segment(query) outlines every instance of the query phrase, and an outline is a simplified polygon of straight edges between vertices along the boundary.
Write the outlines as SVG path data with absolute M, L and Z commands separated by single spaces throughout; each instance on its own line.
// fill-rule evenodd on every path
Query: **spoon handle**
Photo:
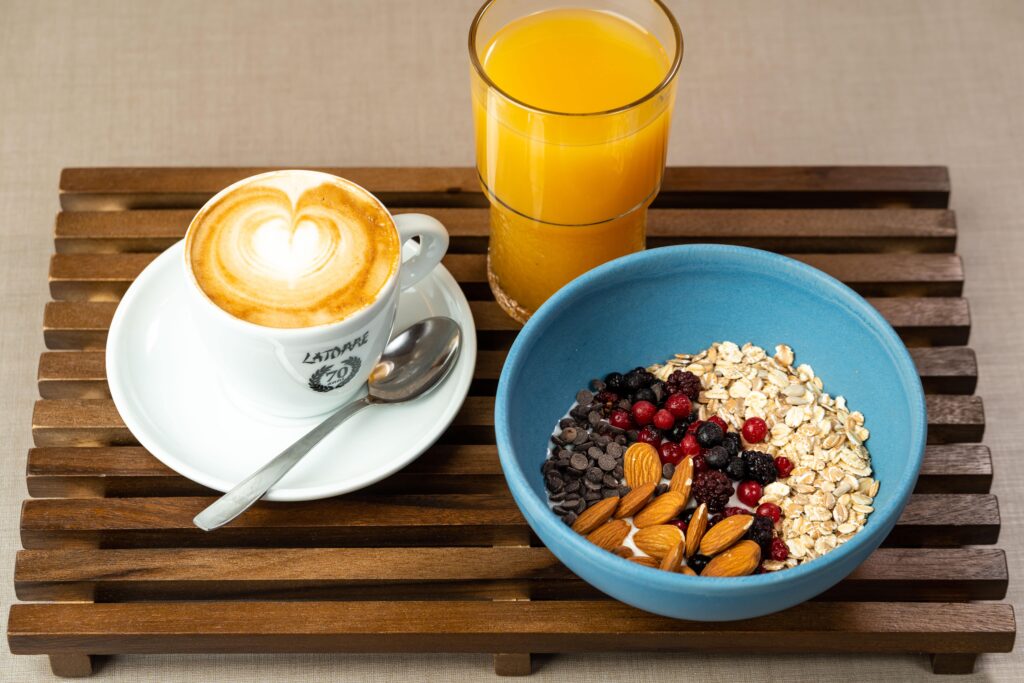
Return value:
M 210 531 L 228 523 L 250 507 L 287 473 L 318 443 L 346 419 L 370 404 L 369 396 L 363 396 L 333 413 L 293 444 L 272 459 L 268 463 L 223 495 L 197 515 L 193 520 L 194 524 L 203 530 Z

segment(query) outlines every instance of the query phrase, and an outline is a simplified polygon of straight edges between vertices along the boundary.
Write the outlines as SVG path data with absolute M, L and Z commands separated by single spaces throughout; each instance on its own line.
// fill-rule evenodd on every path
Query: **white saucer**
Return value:
M 113 400 L 126 426 L 146 449 L 174 471 L 203 485 L 221 491 L 228 490 L 298 438 L 322 418 L 297 420 L 255 415 L 236 406 L 226 396 L 196 334 L 185 307 L 186 283 L 181 266 L 183 245 L 180 241 L 155 259 L 132 284 L 118 306 L 110 328 L 106 352 L 108 382 Z M 343 423 L 268 493 L 265 500 L 290 501 L 320 499 L 357 490 L 382 479 L 408 465 L 433 444 L 453 420 L 467 394 L 476 362 L 476 336 L 470 307 L 457 283 L 442 265 L 425 279 L 401 294 L 396 329 L 402 329 L 423 318 L 440 315 L 454 318 L 462 327 L 463 350 L 451 375 L 431 393 L 407 404 L 368 407 Z

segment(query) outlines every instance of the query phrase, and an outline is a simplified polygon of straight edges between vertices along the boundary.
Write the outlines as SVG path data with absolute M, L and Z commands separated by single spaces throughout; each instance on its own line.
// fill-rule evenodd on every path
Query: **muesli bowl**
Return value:
M 538 310 L 519 335 L 501 372 L 494 417 L 500 458 L 511 492 L 526 520 L 549 549 L 578 576 L 609 595 L 641 609 L 671 617 L 710 621 L 744 619 L 778 611 L 812 598 L 845 578 L 881 544 L 901 515 L 916 481 L 924 451 L 927 424 L 923 391 L 912 360 L 893 328 L 862 297 L 826 274 L 791 259 L 760 250 L 716 245 L 687 245 L 650 250 L 615 260 L 571 282 Z M 552 431 L 580 387 L 612 370 L 659 363 L 679 352 L 701 350 L 722 339 L 770 348 L 786 343 L 826 381 L 828 391 L 844 397 L 863 412 L 871 429 L 870 446 L 873 475 L 881 484 L 867 524 L 843 545 L 809 562 L 778 572 L 730 578 L 691 576 L 642 566 L 605 551 L 572 530 L 550 508 L 541 467 L 548 455 Z

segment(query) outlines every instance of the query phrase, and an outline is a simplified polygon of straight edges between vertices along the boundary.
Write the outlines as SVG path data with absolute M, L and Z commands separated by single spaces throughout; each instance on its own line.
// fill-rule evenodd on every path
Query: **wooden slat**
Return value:
M 36 446 L 136 445 L 136 441 L 125 426 L 112 401 L 107 399 L 60 399 L 36 401 L 33 417 L 33 438 Z M 984 433 L 984 415 L 981 397 L 975 396 L 929 395 L 927 401 L 929 424 L 928 438 L 930 443 L 967 442 L 979 442 Z M 490 435 L 489 442 L 493 442 L 493 420 L 494 398 L 489 396 L 469 396 L 452 423 L 456 429 L 465 428 Z
M 213 491 L 179 475 L 139 446 L 83 448 L 79 447 L 37 448 L 28 451 L 27 482 L 30 495 L 37 497 L 112 497 L 213 495 Z M 494 445 L 437 444 L 415 461 L 392 476 L 366 489 L 370 493 L 420 492 L 425 493 L 495 493 L 507 490 Z M 963 475 L 962 480 L 966 482 L 971 478 Z
M 970 316 L 966 299 L 933 297 L 927 298 L 868 298 L 870 302 L 889 322 L 909 346 L 936 345 L 961 345 L 966 344 L 970 329 Z M 101 349 L 105 347 L 107 330 L 116 307 L 116 302 L 77 302 L 56 301 L 47 303 L 44 312 L 44 338 L 47 348 L 55 350 L 82 349 Z M 481 346 L 486 349 L 510 343 L 512 334 L 521 327 L 505 314 L 494 301 L 472 301 L 470 305 L 479 334 Z
M 865 296 L 959 296 L 962 292 L 964 278 L 961 259 L 957 254 L 789 254 L 794 258 L 830 274 Z M 120 299 L 131 283 L 156 255 L 147 253 L 123 254 L 56 254 L 51 259 L 49 279 L 51 295 L 55 300 L 98 301 L 114 301 Z M 470 298 L 489 299 L 491 295 L 487 283 L 485 255 L 448 253 L 443 262 Z
M 69 549 L 19 551 L 15 568 L 15 589 L 20 601 L 93 599 L 98 602 L 181 599 L 388 599 L 490 598 L 522 588 L 531 600 L 597 598 L 602 595 L 571 574 L 547 549 L 526 547 L 454 548 L 388 548 L 162 549 L 126 550 Z M 837 586 L 820 599 L 870 601 L 887 599 L 925 601 L 1000 599 L 1005 597 L 1008 580 L 1005 552 L 998 549 L 914 549 L 882 548 Z
M 647 244 L 652 247 L 681 243 L 718 242 L 786 252 L 952 252 L 955 247 L 957 232 L 954 212 L 942 209 L 652 209 L 648 215 Z M 56 216 L 55 247 L 58 254 L 159 252 L 181 239 L 195 213 L 194 209 L 129 211 L 61 212 Z M 426 206 L 398 209 L 396 213 L 421 212 L 433 215 L 445 225 L 451 237 L 451 251 L 482 253 L 486 250 L 489 220 L 489 210 L 476 208 L 439 208 Z
M 950 186 L 948 168 L 933 166 L 885 166 L 715 167 L 667 167 L 656 206 L 716 208 L 794 207 L 900 207 L 945 208 L 948 204 Z M 66 168 L 60 178 L 61 206 L 66 210 L 118 210 L 148 208 L 189 208 L 198 207 L 217 191 L 249 175 L 273 169 L 268 167 L 223 168 Z M 474 167 L 417 168 L 328 168 L 321 169 L 353 180 L 378 195 L 388 206 L 486 206 Z
M 34 497 L 115 497 L 212 495 L 210 490 L 177 474 L 140 447 L 55 447 L 30 449 L 27 458 L 27 483 L 29 494 Z M 492 493 L 506 490 L 495 445 L 456 445 L 440 444 L 434 446 L 408 467 L 367 490 L 376 493 L 422 492 L 427 493 Z M 919 493 L 988 493 L 992 481 L 992 463 L 989 448 L 980 444 L 928 445 L 915 491 Z
M 742 639 L 744 652 L 1007 652 L 1013 647 L 1015 626 L 1012 606 L 1004 604 L 894 603 L 809 603 L 772 615 L 744 621 L 708 623 L 658 617 L 613 601 L 583 601 L 313 602 L 206 602 L 199 609 L 194 603 L 56 604 L 13 605 L 9 620 L 9 644 L 13 654 L 84 653 L 311 652 L 492 652 L 498 648 L 524 652 L 719 651 L 735 653 L 737 638 Z
M 99 351 L 77 352 L 44 352 L 40 357 L 37 376 L 40 396 L 47 399 L 74 398 L 104 398 L 110 396 L 106 380 L 104 352 Z M 967 347 L 923 347 L 910 350 L 919 372 L 926 392 L 933 393 L 964 394 L 972 393 L 977 383 L 977 362 L 973 350 Z M 474 379 L 478 387 L 492 393 L 506 356 L 505 350 L 483 350 L 478 353 Z
M 351 494 L 343 497 L 302 503 L 260 503 L 227 527 L 210 534 L 195 527 L 191 518 L 213 501 L 213 497 L 36 499 L 23 502 L 21 528 L 23 547 L 30 549 L 54 548 L 66 544 L 108 547 L 179 547 L 250 546 L 261 547 L 443 545 L 486 545 L 527 538 L 528 528 L 508 492 L 488 494 L 417 494 L 395 495 Z M 886 544 L 913 547 L 995 543 L 998 537 L 1000 518 L 995 496 L 984 494 L 914 494 Z

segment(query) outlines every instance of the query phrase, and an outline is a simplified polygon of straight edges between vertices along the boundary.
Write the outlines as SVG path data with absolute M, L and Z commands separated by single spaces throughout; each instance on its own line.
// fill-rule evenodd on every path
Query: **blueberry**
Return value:
M 704 448 L 708 448 L 718 445 L 722 441 L 724 434 L 722 429 L 716 422 L 705 422 L 698 428 L 695 436 L 699 445 Z
M 722 445 L 727 451 L 729 456 L 732 457 L 739 455 L 742 446 L 740 436 L 737 432 L 729 432 L 724 435 Z
M 736 481 L 743 480 L 746 476 L 746 466 L 743 460 L 739 457 L 733 457 L 726 466 L 725 472 L 730 478 Z
M 704 456 L 706 464 L 710 467 L 717 470 L 721 470 L 726 467 L 729 461 L 729 453 L 725 447 L 719 445 L 708 449 Z
M 624 377 L 624 384 L 627 390 L 632 394 L 633 394 L 640 389 L 642 385 L 640 376 L 631 372 Z
M 649 388 L 644 387 L 637 390 L 634 395 L 634 401 L 647 401 L 657 404 L 656 394 Z

